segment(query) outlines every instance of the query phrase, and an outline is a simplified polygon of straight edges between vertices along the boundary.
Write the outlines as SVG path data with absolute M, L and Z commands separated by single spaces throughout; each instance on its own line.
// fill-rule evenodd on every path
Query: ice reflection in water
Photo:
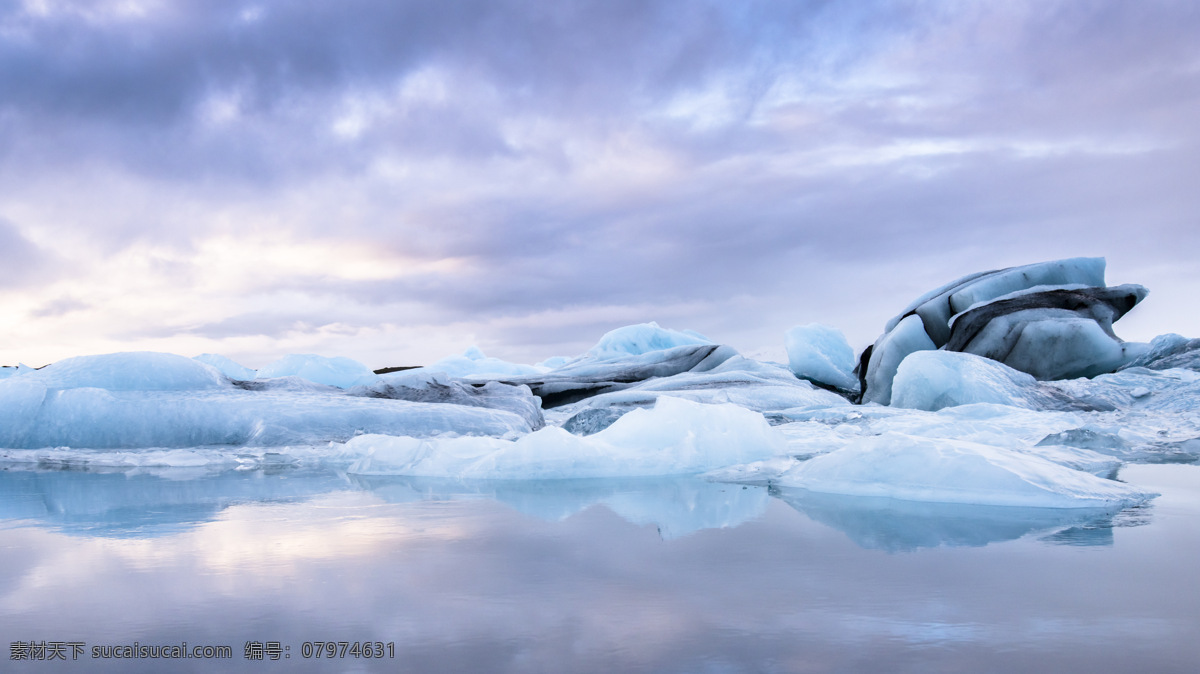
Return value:
M 281 664 L 235 661 L 220 668 L 247 671 L 877 671 L 1188 671 L 1200 657 L 1194 562 L 1200 552 L 1200 469 L 1192 466 L 1138 466 L 1136 480 L 1164 495 L 1137 513 L 1048 513 L 843 501 L 704 482 L 693 478 L 490 483 L 349 477 L 335 471 L 293 467 L 244 472 L 132 471 L 90 472 L 23 470 L 0 470 L 0 631 L 5 639 L 82 639 L 91 643 L 201 643 L 241 645 L 249 639 L 277 639 L 293 648 L 293 659 Z M 303 640 L 366 639 L 396 642 L 398 659 L 384 662 L 307 663 L 294 655 Z M 163 662 L 7 663 L 13 671 L 163 671 Z

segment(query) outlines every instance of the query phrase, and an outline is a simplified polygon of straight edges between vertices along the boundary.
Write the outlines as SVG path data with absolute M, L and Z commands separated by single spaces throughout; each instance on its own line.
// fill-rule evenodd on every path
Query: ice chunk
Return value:
M 86 387 L 111 391 L 172 391 L 221 389 L 229 387 L 229 382 L 216 368 L 179 355 L 153 352 L 125 352 L 119 353 L 68 358 L 22 376 L 22 380 L 51 389 L 65 389 Z
M 0 366 L 0 380 L 9 378 L 17 374 L 19 368 L 12 366 Z
M 426 367 L 416 369 L 431 373 L 440 372 L 453 377 L 494 378 L 529 375 L 538 375 L 548 370 L 538 366 L 518 364 L 487 356 L 477 347 L 472 346 L 461 355 L 446 357 Z
M 1188 339 L 1177 334 L 1171 333 L 1155 337 L 1143 352 L 1139 354 L 1121 369 L 1142 367 L 1152 370 L 1162 370 L 1174 368 L 1183 368 L 1200 371 L 1200 339 Z
M 568 404 L 603 393 L 625 389 L 639 382 L 658 377 L 668 377 L 685 372 L 703 372 L 711 370 L 737 354 L 731 347 L 706 344 L 704 345 L 681 346 L 634 355 L 623 355 L 612 353 L 602 358 L 584 356 L 545 374 L 499 378 L 503 383 L 529 386 L 533 393 L 541 398 L 544 407 L 549 408 Z
M 257 373 L 257 379 L 266 379 L 293 376 L 297 376 L 316 383 L 343 388 L 349 388 L 353 386 L 370 384 L 378 379 L 378 375 L 361 363 L 346 357 L 327 357 L 311 354 L 290 354 L 263 367 Z
M 1040 390 L 1034 377 L 989 359 L 972 354 L 940 351 L 921 351 L 910 354 L 900 363 L 892 383 L 892 406 L 932 411 L 949 407 L 974 403 L 991 403 L 1036 409 L 1044 407 L 1053 401 Z
M 231 379 L 245 381 L 255 379 L 257 374 L 255 370 L 245 367 L 222 355 L 207 353 L 195 357 L 193 359 L 206 364 L 215 368 Z
M 580 438 L 558 427 L 548 427 L 512 441 L 489 438 L 443 438 L 426 440 L 370 435 L 358 437 L 346 443 L 346 451 L 363 455 L 349 470 L 358 474 L 388 474 L 486 479 L 543 479 L 685 474 L 702 472 L 731 464 L 760 460 L 784 451 L 785 442 L 760 415 L 733 405 L 705 405 L 672 398 L 661 398 L 652 410 L 636 409 L 594 435 Z
M 816 457 L 798 465 L 781 476 L 780 485 L 807 489 L 815 492 L 891 498 L 908 501 L 1056 508 L 1089 508 L 1137 504 L 1156 495 L 1125 484 L 1069 468 L 1039 457 L 1003 448 L 958 440 L 922 438 L 893 433 L 862 439 L 834 452 Z
M 853 351 L 842 333 L 834 328 L 815 323 L 793 328 L 786 333 L 786 347 L 791 371 L 798 377 L 834 387 L 847 392 L 857 391 L 859 383 L 853 372 L 855 360 Z
M 683 346 L 715 344 L 710 340 L 697 332 L 689 330 L 679 331 L 662 328 L 655 322 L 627 326 L 607 332 L 594 347 L 588 351 L 586 355 L 599 359 L 637 355 Z
M 892 396 L 893 379 L 901 363 L 908 355 L 918 351 L 936 349 L 935 344 L 926 333 L 920 317 L 912 315 L 900 321 L 892 330 L 881 337 L 872 348 L 867 369 L 863 394 L 863 402 L 874 402 L 884 405 L 890 404 Z
M 480 384 L 449 377 L 441 373 L 431 372 L 421 368 L 381 376 L 380 380 L 367 386 L 352 387 L 346 391 L 348 395 L 426 402 L 446 403 L 505 410 L 522 416 L 533 430 L 541 428 L 545 423 L 539 399 L 531 394 L 529 387 L 522 385 L 510 385 L 492 381 Z
M 660 396 L 682 398 L 706 404 L 732 403 L 757 412 L 767 412 L 801 408 L 850 406 L 845 398 L 796 378 L 789 370 L 780 366 L 734 356 L 707 372 L 686 372 L 667 377 L 650 379 L 619 390 L 600 394 L 577 403 L 561 407 L 554 416 L 573 415 L 562 425 L 569 430 L 586 434 L 599 430 L 633 407 L 651 407 Z

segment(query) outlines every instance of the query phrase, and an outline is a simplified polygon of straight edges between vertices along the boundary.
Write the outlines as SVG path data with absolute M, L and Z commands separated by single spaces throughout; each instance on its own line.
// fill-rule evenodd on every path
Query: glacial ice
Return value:
M 362 456 L 348 469 L 352 474 L 501 479 L 550 479 L 647 476 L 698 473 L 733 464 L 761 460 L 785 451 L 785 439 L 771 428 L 762 416 L 732 404 L 708 405 L 663 396 L 652 409 L 633 410 L 604 430 L 586 437 L 577 436 L 557 427 L 548 427 L 513 440 L 482 437 L 439 438 L 423 439 L 377 435 L 358 436 L 346 443 L 345 452 Z
M 898 365 L 908 354 L 923 348 L 972 353 L 996 360 L 1044 381 L 1110 373 L 1145 353 L 1147 346 L 1125 343 L 1116 336 L 1111 325 L 1147 296 L 1147 289 L 1135 284 L 1104 287 L 1104 258 L 1073 258 L 970 275 L 923 295 L 887 324 L 884 333 L 862 358 L 863 401 L 890 403 L 890 386 Z
M 312 354 L 290 354 L 258 370 L 256 378 L 260 380 L 293 376 L 301 377 L 311 382 L 344 388 L 373 383 L 379 378 L 373 371 L 360 362 L 344 357 L 336 357 L 330 358 Z
M 92 449 L 179 448 L 213 445 L 277 445 L 345 440 L 367 430 L 425 436 L 445 433 L 501 435 L 532 430 L 529 422 L 514 413 L 498 409 L 351 396 L 342 391 L 313 384 L 297 388 L 284 379 L 245 383 L 254 391 L 236 386 L 215 368 L 182 356 L 157 353 L 122 353 L 66 359 L 29 374 L 0 380 L 0 448 L 22 449 L 63 447 Z
M 892 432 L 856 441 L 843 448 L 798 464 L 781 475 L 777 484 L 823 493 L 888 498 L 909 501 L 1052 508 L 1090 508 L 1134 505 L 1156 496 L 1126 484 L 1073 469 L 1029 453 L 960 440 L 917 437 Z
M 841 331 L 831 327 L 815 323 L 792 328 L 786 333 L 785 344 L 791 371 L 798 377 L 834 387 L 847 392 L 856 392 L 860 384 L 853 372 L 855 364 L 854 352 Z

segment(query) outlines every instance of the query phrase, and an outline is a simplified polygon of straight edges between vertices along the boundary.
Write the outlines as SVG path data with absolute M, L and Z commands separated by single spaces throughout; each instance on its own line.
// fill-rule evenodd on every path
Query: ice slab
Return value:
M 854 375 L 855 360 L 853 350 L 842 333 L 838 329 L 814 323 L 792 328 L 786 333 L 785 344 L 791 371 L 798 377 L 834 387 L 847 392 L 857 391 L 859 387 L 858 378 Z
M 890 498 L 907 501 L 1050 508 L 1097 508 L 1135 505 L 1156 495 L 1125 484 L 1069 468 L 1037 456 L 1005 448 L 958 440 L 915 437 L 892 432 L 854 442 L 839 450 L 810 459 L 786 471 L 778 480 L 782 486 L 803 488 L 814 492 Z
M 557 427 L 548 427 L 511 441 L 492 438 L 447 438 L 423 440 L 377 435 L 359 436 L 346 443 L 346 452 L 362 456 L 349 470 L 357 474 L 383 474 L 486 479 L 550 479 L 588 477 L 617 477 L 698 473 L 732 464 L 760 460 L 783 452 L 787 444 L 760 415 L 734 405 L 706 405 L 664 396 L 657 401 L 654 408 L 634 410 L 596 434 L 581 438 Z

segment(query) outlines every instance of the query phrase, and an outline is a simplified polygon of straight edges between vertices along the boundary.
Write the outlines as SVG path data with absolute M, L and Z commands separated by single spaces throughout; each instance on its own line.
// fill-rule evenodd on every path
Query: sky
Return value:
M 138 350 L 223 354 L 254 368 L 291 352 L 351 357 L 373 367 L 425 364 L 475 345 L 491 356 L 524 363 L 584 352 L 611 328 L 643 322 L 696 330 L 747 355 L 781 360 L 786 329 L 815 321 L 840 328 L 857 351 L 876 339 L 887 320 L 924 291 L 971 272 L 1066 257 L 1106 256 L 1109 284 L 1142 283 L 1151 295 L 1116 326 L 1118 336 L 1142 342 L 1166 331 L 1200 337 L 1200 3 L 1188 1 L 828 1 L 464 0 L 460 1 L 0 0 L 0 364 L 41 365 L 75 355 Z

